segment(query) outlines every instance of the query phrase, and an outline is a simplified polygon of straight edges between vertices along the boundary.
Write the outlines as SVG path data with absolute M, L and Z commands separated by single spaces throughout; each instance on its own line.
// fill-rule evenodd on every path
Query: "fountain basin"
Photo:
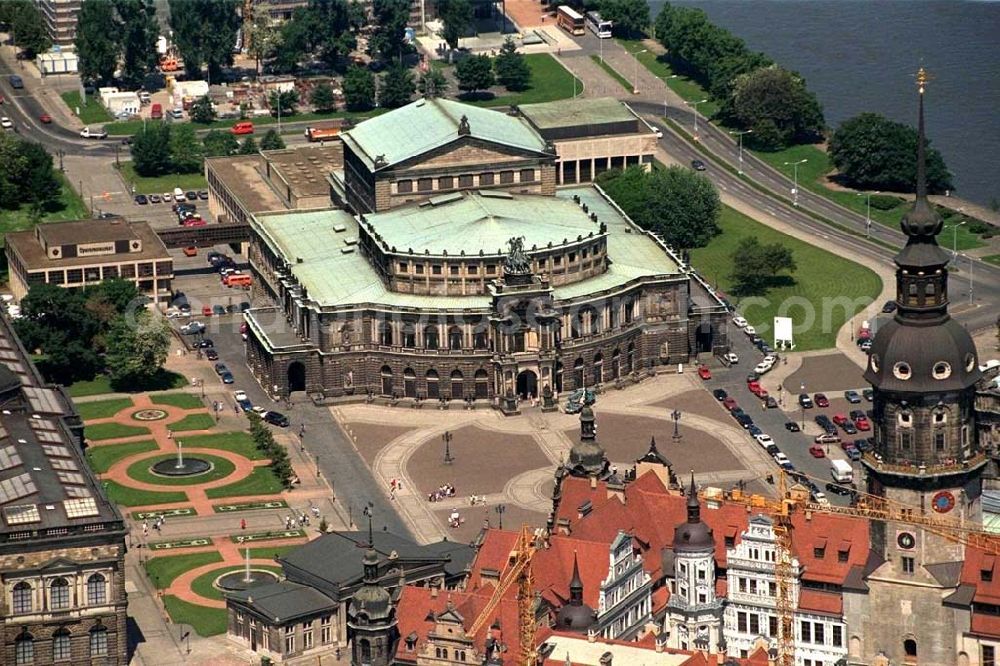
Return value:
M 280 579 L 277 574 L 266 570 L 251 568 L 250 573 L 251 580 L 246 581 L 246 571 L 242 569 L 224 574 L 216 579 L 212 585 L 223 592 L 233 592 L 245 590 L 257 586 L 276 582 Z
M 197 457 L 184 456 L 180 464 L 176 458 L 172 458 L 161 460 L 150 467 L 151 472 L 157 475 L 171 477 L 185 477 L 198 475 L 207 473 L 213 469 L 212 463 Z

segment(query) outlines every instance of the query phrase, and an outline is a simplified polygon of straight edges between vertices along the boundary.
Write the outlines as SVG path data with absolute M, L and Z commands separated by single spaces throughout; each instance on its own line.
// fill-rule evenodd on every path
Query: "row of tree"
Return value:
M 145 309 L 145 297 L 139 293 L 134 283 L 123 279 L 110 279 L 81 290 L 71 290 L 49 284 L 33 285 L 21 303 L 22 317 L 14 321 L 15 329 L 27 348 L 39 356 L 38 366 L 48 380 L 64 384 L 91 379 L 106 369 L 116 390 L 145 386 L 160 373 L 169 349 L 169 330 L 165 320 Z
M 0 2 L 0 24 L 8 26 L 12 34 L 13 43 L 22 49 L 27 57 L 32 58 L 37 54 L 47 51 L 52 46 L 52 41 L 49 35 L 42 16 L 35 3 L 31 0 L 5 0 Z
M 294 471 L 285 447 L 276 441 L 271 431 L 264 424 L 260 416 L 250 411 L 248 415 L 250 423 L 250 436 L 256 447 L 260 451 L 270 459 L 270 467 L 272 471 L 286 489 L 291 488 L 294 476 Z
M 191 78 L 201 78 L 203 67 L 207 66 L 209 80 L 221 80 L 223 67 L 232 66 L 240 23 L 240 17 L 237 11 L 243 4 L 240 0 L 168 0 L 173 41 L 183 61 L 186 72 Z
M 40 218 L 43 211 L 47 210 L 58 201 L 61 185 L 54 170 L 52 157 L 41 144 L 24 140 L 9 132 L 0 132 L 0 194 L 0 209 L 16 209 L 23 205 L 30 205 L 32 214 Z
M 155 71 L 157 64 L 157 41 L 159 34 L 155 9 L 151 0 L 83 0 L 78 17 L 75 45 L 80 62 L 79 66 L 82 79 L 100 84 L 110 83 L 120 66 L 121 80 L 131 87 L 140 87 L 147 75 Z
M 144 177 L 152 177 L 175 173 L 193 173 L 201 171 L 205 157 L 233 155 L 239 153 L 252 154 L 258 151 L 257 142 L 249 136 L 241 146 L 231 132 L 224 130 L 212 130 L 200 142 L 194 128 L 190 123 L 157 123 L 147 123 L 132 137 L 131 152 L 134 168 L 137 174 Z M 260 143 L 260 149 L 267 150 L 284 148 L 285 144 L 278 133 L 272 128 L 265 135 Z
M 643 228 L 659 234 L 668 245 L 684 251 L 704 246 L 720 232 L 718 221 L 721 205 L 718 193 L 708 178 L 690 169 L 674 166 L 647 171 L 638 165 L 623 170 L 610 170 L 599 175 L 596 181 L 633 221 Z

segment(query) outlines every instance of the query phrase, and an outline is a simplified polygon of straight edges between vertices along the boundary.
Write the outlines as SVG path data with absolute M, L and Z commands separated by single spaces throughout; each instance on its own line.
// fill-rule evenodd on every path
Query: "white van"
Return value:
M 178 187 L 176 187 L 173 192 L 173 197 L 176 202 L 184 202 L 186 199 L 184 190 Z
M 831 477 L 838 483 L 849 483 L 853 482 L 853 469 L 850 463 L 847 461 L 839 459 L 833 459 L 831 462 Z

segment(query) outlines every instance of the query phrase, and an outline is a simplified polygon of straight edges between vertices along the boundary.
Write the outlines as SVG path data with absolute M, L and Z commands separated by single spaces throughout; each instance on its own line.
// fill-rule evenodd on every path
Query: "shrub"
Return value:
M 879 210 L 886 211 L 891 210 L 904 203 L 904 199 L 889 195 L 873 194 L 870 198 L 871 207 Z

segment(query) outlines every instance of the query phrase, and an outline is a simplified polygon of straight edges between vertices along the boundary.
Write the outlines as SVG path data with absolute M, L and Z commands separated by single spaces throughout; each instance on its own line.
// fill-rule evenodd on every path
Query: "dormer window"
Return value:
M 944 410 L 940 410 L 933 413 L 933 424 L 938 425 L 945 424 L 947 420 L 947 412 Z
M 965 356 L 965 368 L 966 372 L 971 372 L 975 368 L 976 364 L 976 359 L 974 354 L 970 353 Z
M 893 373 L 896 378 L 904 381 L 909 379 L 912 373 L 910 365 L 904 362 L 897 362 L 893 368 Z
M 943 380 L 948 378 L 951 373 L 951 367 L 949 363 L 945 362 L 938 362 L 933 366 L 932 375 L 936 380 Z
M 907 411 L 902 411 L 897 414 L 897 421 L 899 426 L 906 427 L 910 427 L 912 424 L 912 416 L 911 412 Z
M 878 373 L 880 366 L 880 360 L 878 354 L 873 354 L 869 357 L 870 359 L 870 365 L 873 372 Z

